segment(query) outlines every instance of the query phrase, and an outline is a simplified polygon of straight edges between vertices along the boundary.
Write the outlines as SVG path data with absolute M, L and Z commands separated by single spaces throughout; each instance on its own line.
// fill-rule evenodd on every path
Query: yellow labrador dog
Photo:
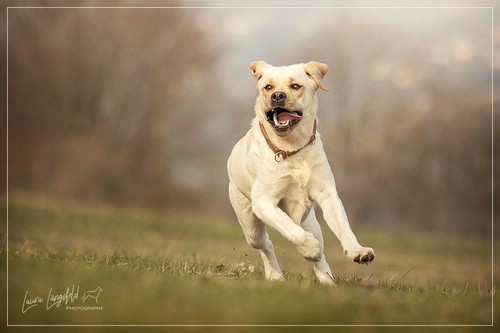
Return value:
M 360 245 L 350 227 L 344 208 L 336 190 L 335 180 L 327 160 L 317 128 L 317 118 L 318 100 L 316 94 L 317 89 L 327 90 L 322 83 L 322 79 L 328 70 L 328 66 L 314 61 L 289 66 L 275 67 L 259 60 L 250 64 L 251 73 L 258 80 L 257 85 L 258 95 L 255 105 L 256 116 L 249 131 L 235 146 L 228 160 L 229 188 L 229 197 L 247 241 L 250 246 L 260 251 L 263 261 L 266 279 L 282 281 L 283 277 L 271 242 L 266 231 L 266 225 L 274 228 L 297 247 L 298 252 L 307 259 L 314 262 L 314 272 L 321 283 L 329 285 L 334 284 L 333 276 L 323 253 L 323 236 L 315 214 L 313 203 L 317 203 L 322 210 L 327 224 L 340 241 L 345 255 L 354 262 L 367 264 L 375 258 L 374 249 Z

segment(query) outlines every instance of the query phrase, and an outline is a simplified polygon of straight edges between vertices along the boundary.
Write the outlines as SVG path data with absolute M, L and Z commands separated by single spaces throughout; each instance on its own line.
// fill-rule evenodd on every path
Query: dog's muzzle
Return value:
M 277 91 L 272 93 L 270 100 L 272 109 L 266 112 L 266 116 L 267 120 L 273 127 L 276 132 L 281 135 L 285 135 L 295 126 L 299 123 L 302 117 L 302 112 L 298 111 L 292 111 L 285 108 L 284 107 L 286 103 L 287 95 L 285 92 Z

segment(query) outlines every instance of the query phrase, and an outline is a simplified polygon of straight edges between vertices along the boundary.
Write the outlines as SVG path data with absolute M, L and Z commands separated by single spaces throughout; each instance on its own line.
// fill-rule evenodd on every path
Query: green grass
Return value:
M 274 232 L 270 232 L 284 273 L 286 282 L 265 281 L 259 254 L 245 243 L 236 220 L 211 216 L 155 214 L 62 204 L 11 200 L 9 206 L 8 309 L 9 324 L 176 325 L 489 325 L 492 319 L 492 297 L 498 298 L 495 293 L 496 281 L 491 281 L 491 244 L 487 241 L 424 234 L 355 230 L 361 243 L 374 247 L 377 253 L 376 261 L 370 266 L 361 266 L 350 262 L 344 258 L 337 240 L 324 225 L 326 255 L 338 280 L 338 287 L 324 287 L 315 280 L 310 263 L 304 260 L 291 245 Z M 64 304 L 46 309 L 48 294 L 63 294 L 74 286 L 79 289 L 79 296 L 69 306 L 82 305 L 83 292 L 101 287 L 102 291 L 97 303 L 91 298 L 85 303 L 103 307 L 94 311 L 69 311 Z M 30 298 L 38 296 L 44 299 L 43 303 L 22 313 L 25 292 Z M 6 271 L 6 259 L 2 256 L 2 269 Z M 458 327 L 455 331 L 467 331 L 468 327 Z

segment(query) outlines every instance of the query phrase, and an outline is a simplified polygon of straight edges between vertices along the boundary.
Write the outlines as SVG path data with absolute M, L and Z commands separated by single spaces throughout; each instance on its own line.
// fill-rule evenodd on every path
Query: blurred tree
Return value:
M 170 181 L 169 167 L 175 158 L 196 153 L 189 144 L 178 145 L 185 138 L 197 135 L 207 115 L 202 107 L 205 91 L 215 83 L 210 80 L 216 45 L 204 35 L 203 27 L 196 25 L 197 10 L 155 9 L 33 9 L 24 8 L 9 10 L 9 117 L 10 189 L 14 191 L 27 191 L 80 199 L 144 203 L 159 205 L 169 203 L 176 205 L 183 199 L 192 199 L 189 193 L 183 192 Z
M 289 10 L 289 29 L 276 31 L 285 48 L 276 47 L 276 36 L 259 26 L 255 31 L 253 18 L 264 13 L 258 10 L 242 13 L 237 10 L 218 11 L 189 9 L 11 9 L 9 13 L 9 116 L 10 190 L 69 198 L 176 207 L 183 204 L 193 210 L 208 205 L 227 207 L 225 162 L 232 145 L 243 134 L 252 115 L 251 104 L 255 98 L 254 83 L 245 70 L 248 62 L 266 55 L 277 65 L 315 59 L 328 64 L 331 68 L 326 80 L 331 93 L 320 96 L 320 130 L 337 179 L 338 187 L 353 223 L 393 225 L 489 234 L 491 219 L 491 49 L 490 21 L 484 19 L 484 11 L 415 9 L 336 9 L 321 17 L 329 19 L 323 24 L 315 18 L 316 11 Z M 220 40 L 234 42 L 232 51 L 220 52 Z M 267 19 L 276 17 L 266 9 Z M 297 45 L 298 52 L 290 52 L 292 45 Z M 236 67 L 241 76 L 231 72 Z
M 368 22 L 352 21 L 347 14 L 327 24 L 322 30 L 333 31 L 330 42 L 311 40 L 312 45 L 320 44 L 324 45 L 308 56 L 330 64 L 330 69 L 335 117 L 320 112 L 320 117 L 327 120 L 320 123 L 321 133 L 333 165 L 339 189 L 354 223 L 393 225 L 444 231 L 489 235 L 491 230 L 491 57 L 487 52 L 491 50 L 491 37 L 482 33 L 489 28 L 476 25 L 470 26 L 466 20 L 460 21 L 453 16 L 449 21 L 454 23 L 451 28 L 444 24 L 438 26 L 432 25 L 416 34 L 402 25 L 398 31 L 391 24 L 379 25 Z

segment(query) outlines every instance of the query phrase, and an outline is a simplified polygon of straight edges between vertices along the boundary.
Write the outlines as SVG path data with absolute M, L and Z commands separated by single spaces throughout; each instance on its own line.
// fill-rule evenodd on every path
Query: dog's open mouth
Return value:
M 302 112 L 298 111 L 289 111 L 283 108 L 278 107 L 266 112 L 266 116 L 269 123 L 273 126 L 276 131 L 286 131 L 292 128 L 297 125 L 300 121 L 302 117 Z

